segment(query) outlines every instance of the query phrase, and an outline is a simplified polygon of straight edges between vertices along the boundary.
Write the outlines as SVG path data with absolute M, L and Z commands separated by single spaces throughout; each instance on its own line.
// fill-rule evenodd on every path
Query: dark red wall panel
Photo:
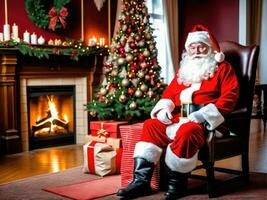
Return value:
M 196 24 L 201 24 L 207 27 L 214 35 L 218 41 L 228 40 L 237 41 L 238 43 L 239 27 L 239 0 L 223 0 L 225 1 L 219 0 L 184 0 L 179 2 L 179 29 L 180 53 L 184 48 L 184 44 L 188 33 L 192 28 Z
M 14 22 L 19 26 L 19 37 L 23 39 L 23 34 L 26 30 L 31 33 L 35 32 L 38 36 L 42 35 L 47 41 L 50 39 L 61 39 L 68 38 L 78 40 L 81 38 L 81 0 L 73 0 L 68 4 L 69 10 L 70 15 L 67 21 L 67 26 L 66 30 L 61 29 L 56 31 L 45 30 L 38 27 L 31 21 L 27 15 L 25 8 L 25 0 L 7 0 L 8 4 L 8 22 L 11 27 Z M 103 7 L 99 13 L 94 3 L 94 1 L 90 0 L 84 0 L 84 34 L 86 44 L 90 36 L 94 35 L 97 37 L 104 37 L 108 43 L 108 1 L 105 2 Z M 113 28 L 115 21 L 117 2 L 117 0 L 111 0 L 111 31 L 113 34 Z M 5 21 L 4 6 L 4 0 L 0 0 L 0 32 L 3 32 L 3 25 Z

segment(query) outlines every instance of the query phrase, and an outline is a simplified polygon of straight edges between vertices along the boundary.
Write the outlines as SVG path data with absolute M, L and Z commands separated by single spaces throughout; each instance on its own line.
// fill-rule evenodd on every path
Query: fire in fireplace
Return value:
M 62 145 L 75 143 L 75 90 L 74 86 L 31 86 L 27 88 L 28 107 L 29 135 L 29 148 L 30 150 L 39 148 Z

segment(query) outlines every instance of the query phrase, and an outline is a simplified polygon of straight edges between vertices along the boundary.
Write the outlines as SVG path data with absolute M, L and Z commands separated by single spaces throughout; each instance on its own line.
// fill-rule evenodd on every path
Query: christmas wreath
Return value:
M 66 20 L 69 14 L 67 9 L 65 6 L 71 1 L 69 0 L 54 0 L 52 5 L 51 1 L 41 0 L 25 0 L 26 10 L 29 17 L 38 27 L 46 29 L 50 29 L 54 31 L 57 29 L 66 28 L 67 22 L 66 24 Z

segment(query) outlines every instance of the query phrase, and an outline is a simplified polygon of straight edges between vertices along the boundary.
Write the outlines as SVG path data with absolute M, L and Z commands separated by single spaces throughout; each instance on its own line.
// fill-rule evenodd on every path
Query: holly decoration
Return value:
M 54 31 L 57 29 L 66 28 L 67 22 L 66 24 L 66 20 L 69 15 L 67 8 L 65 6 L 71 1 L 69 0 L 54 0 L 52 6 L 50 2 L 51 1 L 39 0 L 26 0 L 25 3 L 26 11 L 28 15 L 32 22 L 33 22 L 39 27 L 45 29 L 50 29 Z
M 92 102 L 87 104 L 87 108 L 92 118 L 96 118 L 102 120 L 106 119 L 129 120 L 138 121 L 148 118 L 152 109 L 160 98 L 160 97 L 166 86 L 162 81 L 160 74 L 161 68 L 158 64 L 157 59 L 157 52 L 153 35 L 153 31 L 149 22 L 149 16 L 145 4 L 145 0 L 122 0 L 121 14 L 119 20 L 119 30 L 114 36 L 111 44 L 108 58 L 104 66 L 104 72 L 105 76 L 103 81 L 96 91 Z

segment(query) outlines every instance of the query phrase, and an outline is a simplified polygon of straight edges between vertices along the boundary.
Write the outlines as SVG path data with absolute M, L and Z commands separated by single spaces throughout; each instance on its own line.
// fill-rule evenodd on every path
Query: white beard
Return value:
M 186 51 L 182 55 L 182 59 L 180 63 L 180 68 L 178 72 L 178 82 L 179 84 L 183 84 L 186 86 L 188 86 L 193 83 L 199 83 L 203 81 L 213 77 L 215 73 L 218 69 L 218 66 L 213 53 L 210 53 L 207 55 L 199 57 L 190 57 Z

